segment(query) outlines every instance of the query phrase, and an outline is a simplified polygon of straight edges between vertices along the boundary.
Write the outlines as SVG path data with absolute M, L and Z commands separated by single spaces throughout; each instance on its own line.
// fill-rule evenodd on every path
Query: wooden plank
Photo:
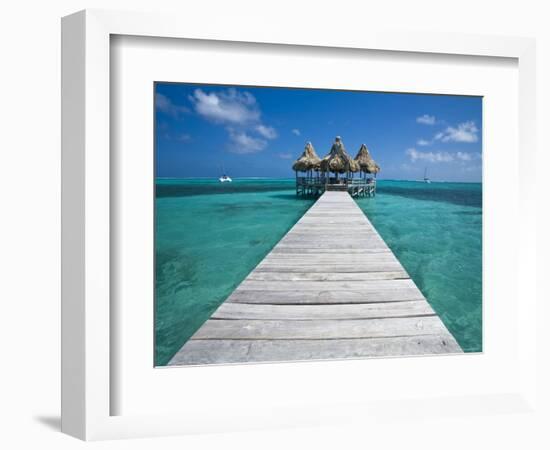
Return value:
M 310 210 L 307 215 L 307 219 L 318 218 L 322 222 L 325 218 L 330 219 L 334 218 L 334 214 L 329 210 L 323 212 L 318 210 Z M 346 212 L 341 216 L 347 218 L 352 218 L 358 220 L 364 220 L 364 216 L 360 213 L 353 210 L 354 209 L 349 209 L 349 212 Z
M 336 218 L 329 213 L 321 213 L 309 212 L 306 219 L 306 216 L 297 223 L 302 224 L 311 224 L 314 226 L 321 226 L 338 222 L 342 222 L 348 224 L 352 222 L 361 223 L 365 223 L 365 218 L 360 213 L 354 214 L 348 213 L 341 217 Z
M 440 319 L 436 316 L 427 316 L 425 317 L 370 319 L 289 321 L 289 320 L 209 320 L 194 334 L 193 339 L 339 339 L 405 336 L 413 336 L 419 334 L 440 334 L 446 331 Z
M 360 264 L 370 265 L 378 263 L 395 263 L 399 264 L 398 260 L 390 253 L 385 254 L 369 255 L 366 257 L 352 255 L 348 256 L 326 257 L 306 257 L 302 258 L 272 257 L 265 258 L 258 266 L 292 265 L 298 265 L 303 264 L 304 266 L 313 265 L 327 265 L 331 266 L 344 265 L 362 265 Z
M 274 250 L 264 258 L 264 260 L 273 259 L 317 259 L 332 260 L 332 261 L 344 258 L 357 259 L 373 260 L 377 257 L 391 256 L 392 258 L 396 259 L 394 254 L 387 249 L 374 250 L 370 249 L 365 249 L 368 251 L 360 252 L 346 252 L 345 250 L 341 250 L 338 252 L 330 252 L 316 251 L 309 253 L 304 253 L 296 251 L 291 251 L 292 249 L 286 249 L 290 251 L 281 251 L 283 250 L 278 248 Z
M 299 292 L 308 291 L 347 291 L 351 290 L 364 291 L 377 291 L 407 289 L 416 289 L 414 282 L 410 279 L 393 279 L 391 280 L 376 280 L 322 281 L 296 281 L 292 282 L 292 289 Z M 287 291 L 289 288 L 289 283 L 285 281 L 260 281 L 247 279 L 237 288 L 241 291 L 253 290 L 260 291 Z
M 356 253 L 352 254 L 338 253 L 334 253 L 330 254 L 322 253 L 312 255 L 308 254 L 271 252 L 264 260 L 265 261 L 279 260 L 298 261 L 326 261 L 330 262 L 342 260 L 353 261 L 376 261 L 385 258 L 392 258 L 392 260 L 397 260 L 391 252 L 381 252 L 364 254 Z
M 247 280 L 282 281 L 332 281 L 363 280 L 400 279 L 409 278 L 408 274 L 404 270 L 400 271 L 390 272 L 348 273 L 342 272 L 338 273 L 326 272 L 317 273 L 299 272 L 295 273 L 291 272 L 261 272 L 253 271 L 247 278 Z
M 292 283 L 289 283 L 288 290 L 284 291 L 244 290 L 236 289 L 225 302 L 250 303 L 283 304 L 319 304 L 354 303 L 394 302 L 425 299 L 422 294 L 417 288 L 386 290 L 351 290 L 329 291 L 324 290 L 312 291 L 300 291 L 292 290 Z
M 332 230 L 336 233 L 343 234 L 346 230 L 336 224 L 330 224 L 326 222 L 321 218 L 317 218 L 317 222 L 307 223 L 299 222 L 295 225 L 300 225 L 292 233 L 300 233 L 304 234 L 308 232 L 323 231 L 326 229 Z M 351 231 L 361 233 L 368 233 L 372 234 L 377 232 L 375 230 L 367 225 L 367 222 L 364 222 L 362 226 Z
M 398 263 L 369 263 L 371 264 L 353 265 L 336 265 L 330 266 L 330 270 L 335 273 L 340 272 L 352 273 L 385 272 L 403 270 L 402 266 Z M 302 272 L 304 271 L 313 273 L 326 272 L 329 266 L 304 265 L 302 266 L 268 266 L 260 265 L 254 270 L 261 272 Z
M 225 303 L 220 306 L 213 315 L 212 319 L 286 320 L 345 319 L 365 319 L 399 317 L 424 316 L 436 314 L 426 301 L 420 300 L 395 303 L 347 304 L 319 305 L 278 305 Z
M 362 224 L 366 223 L 367 218 L 363 215 L 357 214 L 344 214 L 338 216 L 332 215 L 328 215 L 321 219 L 318 217 L 313 217 L 308 214 L 304 215 L 298 222 L 298 224 L 304 224 L 308 223 L 314 225 L 332 224 L 339 223 L 346 225 L 353 223 Z
M 307 247 L 289 247 L 283 248 L 278 246 L 271 250 L 270 255 L 283 254 L 287 255 L 289 254 L 312 255 L 330 255 L 334 254 L 347 255 L 360 254 L 385 253 L 390 253 L 391 251 L 388 247 L 366 248 L 353 248 L 345 250 L 338 248 L 331 248 L 319 249 Z
M 341 359 L 379 357 L 392 357 L 406 355 L 416 356 L 421 355 L 448 354 L 458 353 L 462 351 L 453 339 L 448 339 L 447 333 L 440 335 L 423 335 L 399 337 L 363 339 L 312 340 L 189 340 L 171 360 L 170 365 L 192 365 L 288 361 Z
M 343 239 L 331 239 L 315 240 L 317 239 L 300 240 L 292 238 L 280 242 L 281 248 L 293 247 L 308 248 L 320 249 L 333 248 L 337 247 L 343 250 L 367 248 L 383 248 L 385 247 L 379 240 L 351 239 L 353 238 Z
M 335 236 L 340 235 L 349 236 L 352 231 L 351 229 L 347 229 L 347 227 L 338 226 L 332 227 L 325 226 L 321 227 L 315 227 L 315 228 L 304 225 L 300 225 L 297 230 L 301 231 L 295 235 L 301 235 L 305 237 L 312 235 L 323 236 L 321 237 L 328 238 L 334 235 Z M 378 236 L 374 233 L 370 232 L 366 230 L 362 230 L 356 234 L 363 234 L 367 236 Z M 290 236 L 287 233 L 287 237 L 295 236 L 293 232 Z M 347 231 L 347 234 L 342 232 Z
M 380 237 L 373 233 L 368 233 L 362 232 L 358 233 L 354 233 L 349 230 L 347 234 L 334 233 L 329 230 L 317 230 L 315 231 L 308 232 L 298 235 L 287 235 L 284 239 L 288 241 L 295 240 L 315 241 L 321 239 L 324 241 L 333 241 L 336 243 L 348 240 L 355 242 L 359 240 L 364 241 L 369 243 L 376 242 L 384 243 Z
M 329 219 L 323 220 L 322 225 L 337 225 L 342 227 L 346 227 L 353 230 L 353 227 L 360 227 L 364 226 L 366 222 L 364 220 L 354 219 L 348 219 L 342 218 L 344 219 Z M 319 225 L 319 218 L 312 218 L 299 222 L 298 225 L 305 225 L 309 224 L 314 225 L 314 224 Z
M 318 256 L 312 257 L 308 255 L 300 258 L 277 255 L 271 255 L 263 260 L 258 266 L 281 265 L 310 265 L 313 263 L 317 265 L 337 265 L 342 264 L 347 265 L 362 264 L 383 263 L 397 262 L 397 259 L 390 253 L 385 253 L 385 254 L 361 255 Z
M 277 258 L 273 257 L 267 258 L 257 266 L 262 267 L 280 265 L 290 266 L 295 265 L 309 265 L 313 264 L 320 265 L 328 265 L 327 272 L 330 272 L 331 268 L 330 266 L 345 265 L 354 265 L 380 263 L 392 263 L 397 262 L 394 256 L 390 254 L 377 256 L 372 254 L 372 257 L 357 257 L 357 258 L 341 256 L 337 258 L 308 257 L 300 258 L 279 257 Z
M 334 247 L 344 245 L 350 245 L 356 248 L 362 246 L 367 247 L 371 244 L 377 244 L 382 245 L 381 240 L 377 237 L 365 237 L 348 235 L 347 237 L 329 236 L 331 237 L 322 237 L 322 235 L 314 236 L 316 235 L 308 237 L 296 237 L 292 236 L 284 238 L 281 242 L 281 244 L 301 244 L 307 246 L 313 245 L 314 246 L 319 243 L 325 244 L 329 244 L 330 247 Z

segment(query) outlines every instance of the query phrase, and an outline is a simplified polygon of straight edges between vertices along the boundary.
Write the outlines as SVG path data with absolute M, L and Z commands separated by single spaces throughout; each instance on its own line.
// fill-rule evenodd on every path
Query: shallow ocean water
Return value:
M 431 183 L 392 181 L 379 181 L 376 198 L 358 200 L 358 204 L 365 213 L 461 346 L 465 352 L 482 352 L 482 183 Z
M 220 184 L 217 180 L 192 179 L 180 180 L 157 179 L 156 194 L 156 234 L 155 333 L 156 365 L 165 365 L 173 355 L 195 332 L 311 206 L 315 200 L 296 198 L 293 185 L 290 181 L 249 179 Z
M 156 267 L 155 300 L 155 365 L 166 365 L 170 359 L 307 210 L 314 203 L 314 199 L 297 198 L 294 193 L 294 179 L 239 179 L 221 185 L 217 180 L 199 179 L 158 179 L 156 185 L 155 223 Z M 482 351 L 481 335 L 481 184 L 459 183 L 425 183 L 394 181 L 378 181 L 378 197 L 357 200 L 359 204 L 465 351 Z

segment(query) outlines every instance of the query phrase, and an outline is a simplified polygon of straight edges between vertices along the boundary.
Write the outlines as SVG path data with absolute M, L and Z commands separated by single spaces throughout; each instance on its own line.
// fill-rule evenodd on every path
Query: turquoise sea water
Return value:
M 156 242 L 155 360 L 157 365 L 165 365 L 173 355 L 209 317 L 237 286 L 311 206 L 315 200 L 295 198 L 293 180 L 244 179 L 222 184 L 218 180 L 190 179 L 181 180 L 159 179 L 156 188 Z
M 216 180 L 200 179 L 158 179 L 156 186 L 156 208 L 155 241 L 156 246 L 155 331 L 156 365 L 165 365 L 169 360 L 305 212 L 314 203 L 313 199 L 297 198 L 294 193 L 294 179 L 244 179 L 222 184 Z M 356 201 L 373 223 L 465 351 L 481 351 L 481 222 L 481 184 L 404 182 L 400 181 L 378 181 L 378 197 Z
M 392 181 L 379 181 L 377 190 L 378 195 L 371 199 L 359 199 L 357 203 L 365 213 L 461 346 L 465 352 L 482 352 L 482 183 L 431 183 Z

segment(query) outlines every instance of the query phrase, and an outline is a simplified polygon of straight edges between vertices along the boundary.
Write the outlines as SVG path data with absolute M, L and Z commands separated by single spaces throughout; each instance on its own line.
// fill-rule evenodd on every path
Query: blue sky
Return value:
M 482 98 L 478 97 L 338 91 L 328 90 L 201 85 L 174 83 L 156 83 L 155 89 L 157 177 L 219 177 L 224 167 L 226 173 L 233 177 L 293 177 L 292 164 L 302 152 L 306 142 L 311 141 L 319 156 L 323 157 L 329 150 L 336 135 L 340 135 L 348 152 L 354 157 L 362 143 L 366 144 L 375 160 L 381 166 L 380 179 L 420 179 L 426 167 L 431 180 L 481 182 L 482 120 Z

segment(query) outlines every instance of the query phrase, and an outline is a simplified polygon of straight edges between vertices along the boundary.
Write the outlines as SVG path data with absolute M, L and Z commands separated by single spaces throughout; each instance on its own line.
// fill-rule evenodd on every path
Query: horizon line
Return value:
M 155 179 L 175 180 L 196 179 L 212 179 L 214 180 L 220 178 L 217 176 L 206 176 L 184 177 L 172 177 L 156 176 Z M 261 180 L 266 179 L 291 180 L 295 178 L 291 176 L 285 177 L 261 177 L 245 176 L 243 177 L 231 177 L 233 180 L 238 179 L 256 179 Z M 429 179 L 433 183 L 472 183 L 482 184 L 482 180 L 478 181 L 446 180 L 439 180 Z M 420 182 L 424 183 L 424 179 L 407 179 L 385 178 L 376 178 L 376 180 L 381 181 L 399 181 L 416 182 Z

